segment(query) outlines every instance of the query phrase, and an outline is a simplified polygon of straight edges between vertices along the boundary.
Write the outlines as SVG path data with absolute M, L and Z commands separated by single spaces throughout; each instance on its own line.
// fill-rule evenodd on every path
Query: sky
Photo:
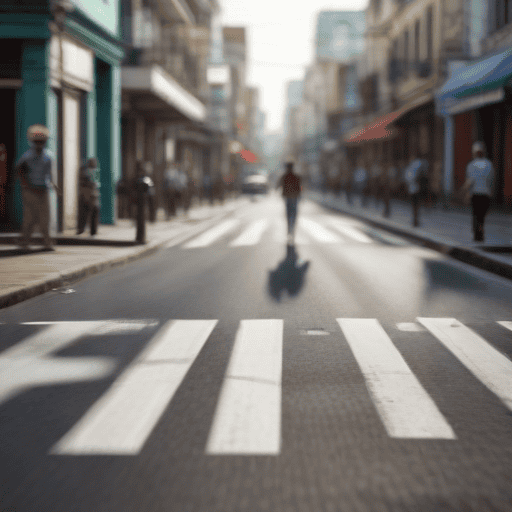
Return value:
M 221 8 L 220 21 L 221 25 L 246 27 L 247 62 L 247 85 L 260 88 L 260 106 L 266 113 L 266 132 L 278 131 L 282 128 L 286 101 L 286 82 L 290 80 L 303 79 L 306 65 L 313 63 L 316 22 L 318 12 L 328 10 L 341 11 L 362 10 L 366 8 L 369 0 L 219 0 Z

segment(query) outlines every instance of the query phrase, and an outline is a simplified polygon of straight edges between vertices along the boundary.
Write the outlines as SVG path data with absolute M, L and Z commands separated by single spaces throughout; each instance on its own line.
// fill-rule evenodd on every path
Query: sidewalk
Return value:
M 412 227 L 412 207 L 410 203 L 393 199 L 390 204 L 391 213 L 388 219 L 383 216 L 384 203 L 370 198 L 366 207 L 361 206 L 361 198 L 354 195 L 352 205 L 349 205 L 344 194 L 337 196 L 331 193 L 323 194 L 317 191 L 308 191 L 306 197 L 323 205 L 362 220 L 373 226 L 412 240 L 425 246 L 462 261 L 512 280 L 512 215 L 492 211 L 487 215 L 485 223 L 485 242 L 479 243 L 473 241 L 471 208 L 454 207 L 445 208 L 441 205 L 430 207 L 421 207 L 419 217 L 420 227 Z
M 196 203 L 187 214 L 181 212 L 169 221 L 163 220 L 163 212 L 159 212 L 157 223 L 146 223 L 146 245 L 135 244 L 136 232 L 135 223 L 131 220 L 119 219 L 116 225 L 99 225 L 97 236 L 91 237 L 87 232 L 78 236 L 71 232 L 65 232 L 55 237 L 56 244 L 54 252 L 43 252 L 35 242 L 43 241 L 39 236 L 33 236 L 34 244 L 30 253 L 22 253 L 17 246 L 19 233 L 0 233 L 0 308 L 7 307 L 54 289 L 65 293 L 69 291 L 69 284 L 73 281 L 115 266 L 149 255 L 171 240 L 190 236 L 227 215 L 246 199 L 242 198 L 227 199 L 224 204 L 204 205 Z

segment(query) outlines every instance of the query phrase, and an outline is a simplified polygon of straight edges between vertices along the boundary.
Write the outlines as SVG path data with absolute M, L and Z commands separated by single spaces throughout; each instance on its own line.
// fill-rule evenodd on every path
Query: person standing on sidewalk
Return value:
M 463 185 L 470 191 L 471 197 L 473 224 L 474 241 L 484 241 L 484 223 L 485 217 L 489 208 L 494 178 L 494 169 L 491 161 L 485 157 L 485 147 L 483 143 L 479 141 L 473 144 L 472 151 L 474 159 L 468 165 L 466 169 L 466 183 Z
M 79 175 L 79 193 L 78 208 L 79 212 L 77 234 L 82 234 L 84 231 L 88 222 L 90 222 L 90 233 L 92 237 L 96 234 L 99 220 L 100 204 L 100 186 L 97 174 L 98 167 L 96 158 L 89 158 L 86 163 L 80 168 Z
M 49 231 L 50 218 L 49 195 L 49 187 L 53 186 L 59 195 L 60 191 L 52 179 L 52 159 L 45 146 L 49 138 L 49 130 L 45 125 L 36 124 L 28 128 L 27 135 L 31 148 L 25 152 L 15 166 L 15 173 L 20 176 L 22 189 L 23 214 L 22 233 L 19 244 L 22 249 L 28 249 L 34 226 L 38 224 L 43 236 L 45 250 L 54 250 Z
M 428 161 L 424 158 L 417 158 L 411 162 L 405 171 L 405 179 L 407 183 L 409 194 L 411 198 L 413 211 L 413 227 L 419 227 L 419 211 L 421 203 L 424 199 L 428 188 Z
M 280 181 L 280 185 L 282 188 L 282 194 L 286 203 L 286 210 L 288 237 L 288 241 L 292 242 L 294 236 L 298 202 L 301 192 L 301 179 L 298 175 L 294 173 L 293 167 L 293 163 L 289 162 L 286 165 L 286 172 L 282 177 Z

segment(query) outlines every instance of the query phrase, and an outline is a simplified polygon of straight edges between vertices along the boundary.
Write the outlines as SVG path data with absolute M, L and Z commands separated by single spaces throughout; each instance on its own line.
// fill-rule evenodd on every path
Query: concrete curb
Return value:
M 470 249 L 466 247 L 454 245 L 419 230 L 415 231 L 401 226 L 393 225 L 389 222 L 372 219 L 362 214 L 355 213 L 337 205 L 330 204 L 328 200 L 310 197 L 310 199 L 325 207 L 345 214 L 362 221 L 372 226 L 409 239 L 423 246 L 436 251 L 460 261 L 503 277 L 512 280 L 512 264 L 487 255 L 483 250 L 475 249 Z
M 57 288 L 60 288 L 82 279 L 98 273 L 104 270 L 116 267 L 142 258 L 150 255 L 156 252 L 163 246 L 172 240 L 182 237 L 186 233 L 179 233 L 165 239 L 154 242 L 150 242 L 146 245 L 138 246 L 132 253 L 118 257 L 108 258 L 100 262 L 78 266 L 72 269 L 62 272 L 56 272 L 49 274 L 46 278 L 24 285 L 18 289 L 0 296 L 0 310 L 9 307 Z M 190 226 L 185 239 L 194 235 L 204 229 L 208 229 L 210 225 L 231 214 L 233 210 L 229 210 L 209 219 L 205 219 L 200 225 Z

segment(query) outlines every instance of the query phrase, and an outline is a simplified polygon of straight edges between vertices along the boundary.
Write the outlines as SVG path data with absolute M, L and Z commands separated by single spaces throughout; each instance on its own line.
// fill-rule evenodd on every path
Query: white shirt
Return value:
M 492 195 L 492 190 L 494 175 L 494 171 L 493 166 L 490 160 L 486 158 L 476 158 L 468 164 L 466 171 L 466 179 L 472 180 L 471 191 L 472 194 L 484 194 L 490 196 Z

